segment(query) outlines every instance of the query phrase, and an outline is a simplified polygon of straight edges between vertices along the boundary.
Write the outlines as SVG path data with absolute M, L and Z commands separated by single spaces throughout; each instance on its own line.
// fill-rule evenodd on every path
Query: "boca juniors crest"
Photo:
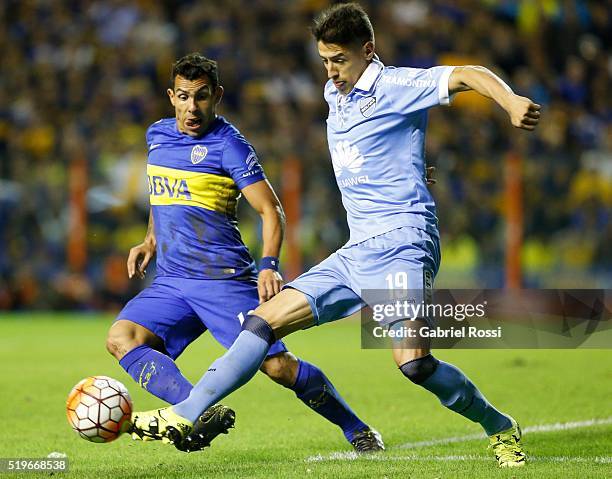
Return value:
M 202 145 L 197 145 L 195 146 L 194 146 L 191 152 L 191 161 L 194 165 L 199 163 L 205 159 L 207 155 L 208 151 L 207 147 Z

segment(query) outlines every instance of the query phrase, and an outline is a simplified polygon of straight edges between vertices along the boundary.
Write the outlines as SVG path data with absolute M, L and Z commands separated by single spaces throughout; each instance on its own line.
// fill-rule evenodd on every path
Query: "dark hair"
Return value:
M 217 87 L 219 84 L 218 67 L 216 61 L 209 59 L 198 53 L 191 53 L 184 56 L 175 62 L 172 67 L 171 82 L 173 88 L 176 76 L 180 76 L 190 81 L 192 81 L 207 76 L 209 79 L 213 87 Z
M 369 41 L 374 41 L 374 31 L 368 15 L 360 5 L 356 3 L 345 3 L 332 6 L 321 12 L 314 20 L 311 30 L 316 40 L 331 44 L 344 45 L 342 46 L 357 44 L 360 46 Z

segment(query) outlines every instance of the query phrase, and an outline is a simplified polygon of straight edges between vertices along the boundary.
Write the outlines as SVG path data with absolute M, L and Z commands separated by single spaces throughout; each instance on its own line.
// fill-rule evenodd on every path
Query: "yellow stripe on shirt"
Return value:
M 148 182 L 151 205 L 186 205 L 198 207 L 230 215 L 235 216 L 237 201 L 240 192 L 233 179 L 209 173 L 202 173 L 153 165 L 147 165 Z

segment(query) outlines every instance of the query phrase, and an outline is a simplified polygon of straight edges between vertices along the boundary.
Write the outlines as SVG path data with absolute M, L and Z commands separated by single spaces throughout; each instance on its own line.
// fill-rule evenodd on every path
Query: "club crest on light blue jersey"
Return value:
M 376 104 L 376 97 L 371 97 L 361 98 L 358 102 L 359 109 L 361 113 L 365 118 L 369 118 L 374 112 Z

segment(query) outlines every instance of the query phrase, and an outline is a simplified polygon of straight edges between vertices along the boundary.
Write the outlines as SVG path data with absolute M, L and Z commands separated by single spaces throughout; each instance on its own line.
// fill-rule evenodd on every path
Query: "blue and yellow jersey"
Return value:
M 266 179 L 255 151 L 235 127 L 222 117 L 217 117 L 204 135 L 199 138 L 193 138 L 178 131 L 175 118 L 162 119 L 152 124 L 147 131 L 148 159 L 147 172 L 151 206 L 157 243 L 157 276 L 168 276 L 205 279 L 238 278 L 253 278 L 256 274 L 255 264 L 242 240 L 237 225 L 236 209 L 241 189 L 251 184 Z

